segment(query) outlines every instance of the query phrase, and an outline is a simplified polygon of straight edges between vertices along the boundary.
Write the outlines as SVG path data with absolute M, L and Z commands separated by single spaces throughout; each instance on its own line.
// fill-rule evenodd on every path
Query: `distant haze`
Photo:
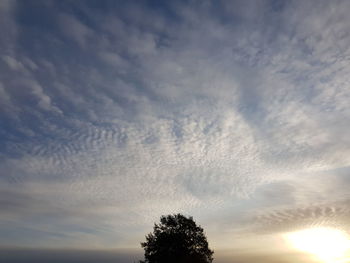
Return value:
M 311 262 L 310 255 L 303 254 L 285 238 L 287 233 L 314 227 L 329 227 L 350 233 L 350 1 L 346 0 L 250 0 L 155 0 L 133 1 L 96 0 L 82 1 L 60 0 L 0 0 L 0 246 L 6 263 L 18 262 L 25 258 L 34 262 L 130 262 L 143 256 L 140 244 L 162 215 L 180 213 L 192 217 L 204 230 L 217 263 L 240 262 Z M 135 254 L 122 248 L 135 248 Z
M 131 263 L 138 262 L 143 256 L 140 250 L 133 249 L 121 250 L 102 250 L 98 251 L 90 250 L 55 250 L 23 249 L 0 249 L 0 262 L 23 263 L 103 263 Z M 309 256 L 295 253 L 277 254 L 268 254 L 264 253 L 256 254 L 247 251 L 243 252 L 237 251 L 216 251 L 216 255 L 214 258 L 214 263 L 252 263 L 256 262 L 267 263 L 288 263 L 299 262 L 312 263 L 314 262 Z
M 99 251 L 91 250 L 54 250 L 42 249 L 44 250 L 36 249 L 0 249 L 0 262 L 23 263 L 131 263 L 136 262 L 142 258 L 142 254 L 135 250 L 124 250 L 126 251 L 118 250 L 113 251 L 109 250 L 107 251 L 103 250 Z

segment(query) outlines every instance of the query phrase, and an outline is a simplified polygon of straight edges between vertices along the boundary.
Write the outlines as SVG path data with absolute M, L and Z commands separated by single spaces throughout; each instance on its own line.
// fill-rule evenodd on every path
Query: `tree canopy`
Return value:
M 193 263 L 209 263 L 213 261 L 213 251 L 209 249 L 207 240 L 202 227 L 196 225 L 196 224 L 192 217 L 186 217 L 181 214 L 175 214 L 173 215 L 161 216 L 159 224 L 155 223 L 153 233 L 146 234 L 146 241 L 141 243 L 141 245 L 144 249 L 145 253 L 145 260 L 139 262 L 144 263 Z

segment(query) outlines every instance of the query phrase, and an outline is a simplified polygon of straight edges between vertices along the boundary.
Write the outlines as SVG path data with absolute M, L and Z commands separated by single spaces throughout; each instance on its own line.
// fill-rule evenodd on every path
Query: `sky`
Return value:
M 135 249 L 135 255 L 142 255 L 140 243 L 161 215 L 180 213 L 193 216 L 194 220 L 204 228 L 217 263 L 231 262 L 234 257 L 241 262 L 296 262 L 309 262 L 297 251 L 288 250 L 283 238 L 285 233 L 312 227 L 333 227 L 346 232 L 350 230 L 349 188 L 350 184 L 350 27 L 350 1 L 281 1 L 275 0 L 243 1 L 102 1 L 0 0 L 0 256 L 18 248 L 28 251 L 32 249 L 122 250 L 119 262 L 126 262 L 125 249 Z

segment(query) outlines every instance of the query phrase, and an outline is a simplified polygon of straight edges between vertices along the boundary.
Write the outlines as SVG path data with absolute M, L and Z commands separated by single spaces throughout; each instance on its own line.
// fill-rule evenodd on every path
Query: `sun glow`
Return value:
M 312 228 L 286 234 L 286 238 L 289 244 L 298 250 L 306 252 L 311 254 L 318 258 L 322 262 L 329 263 L 348 262 L 349 258 L 350 247 L 350 243 L 349 236 L 344 232 L 340 230 L 331 228 Z

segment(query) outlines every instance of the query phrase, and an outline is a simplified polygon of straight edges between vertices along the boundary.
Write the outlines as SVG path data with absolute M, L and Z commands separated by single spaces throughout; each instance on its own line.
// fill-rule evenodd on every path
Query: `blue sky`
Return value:
M 349 216 L 350 112 L 349 66 L 350 50 L 350 1 L 21 1 L 1 0 L 0 5 L 0 205 L 0 245 L 4 247 L 75 248 L 136 248 L 161 214 L 180 212 L 192 216 L 205 228 L 211 246 L 220 249 L 251 246 L 252 242 L 268 236 L 271 243 L 280 233 L 306 227 L 311 224 L 334 225 L 347 229 Z

